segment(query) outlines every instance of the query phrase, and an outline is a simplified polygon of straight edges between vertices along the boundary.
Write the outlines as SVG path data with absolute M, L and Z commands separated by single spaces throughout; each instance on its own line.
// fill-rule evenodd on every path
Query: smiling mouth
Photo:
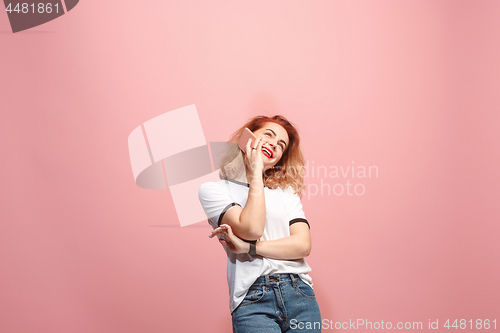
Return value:
M 273 157 L 273 155 L 272 151 L 265 147 L 263 147 L 262 150 L 263 153 L 266 157 L 271 158 Z

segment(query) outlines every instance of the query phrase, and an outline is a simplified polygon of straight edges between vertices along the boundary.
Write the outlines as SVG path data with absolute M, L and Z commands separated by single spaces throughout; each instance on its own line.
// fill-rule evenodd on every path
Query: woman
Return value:
M 303 258 L 309 255 L 311 247 L 309 224 L 305 217 L 299 196 L 304 186 L 303 174 L 304 160 L 300 147 L 300 138 L 294 126 L 282 116 L 259 116 L 252 119 L 232 135 L 230 142 L 238 143 L 245 127 L 249 128 L 258 139 L 248 141 L 243 152 L 239 154 L 244 163 L 239 163 L 237 158 L 227 160 L 221 168 L 221 181 L 202 184 L 199 191 L 200 201 L 214 230 L 209 237 L 218 236 L 228 255 L 227 277 L 230 295 L 230 306 L 234 332 L 320 332 L 320 312 L 312 287 L 312 281 L 308 273 L 311 269 Z

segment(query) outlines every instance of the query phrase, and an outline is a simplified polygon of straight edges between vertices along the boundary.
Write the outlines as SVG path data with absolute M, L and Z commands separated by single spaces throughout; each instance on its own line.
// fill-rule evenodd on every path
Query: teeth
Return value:
M 272 157 L 272 152 L 268 149 L 265 147 L 263 147 L 263 150 L 268 153 L 269 156 Z

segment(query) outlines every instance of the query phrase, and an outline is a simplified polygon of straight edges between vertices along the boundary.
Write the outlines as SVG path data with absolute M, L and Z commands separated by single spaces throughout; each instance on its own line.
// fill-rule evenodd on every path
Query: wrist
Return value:
M 263 170 L 255 170 L 257 171 L 253 171 L 249 174 L 251 182 L 252 181 L 262 181 L 263 179 Z
M 262 177 L 262 175 L 254 177 L 249 177 L 249 195 L 262 194 L 263 192 L 264 185 L 264 181 Z
M 256 250 L 256 242 L 258 241 L 251 241 L 247 244 L 249 244 L 249 248 L 248 253 L 249 255 L 253 256 L 257 255 Z

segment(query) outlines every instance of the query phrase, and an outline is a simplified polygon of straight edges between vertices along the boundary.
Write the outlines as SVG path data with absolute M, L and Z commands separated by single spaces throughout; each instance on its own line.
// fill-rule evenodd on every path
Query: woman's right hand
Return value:
M 250 247 L 249 243 L 244 241 L 238 237 L 234 234 L 230 225 L 226 224 L 222 224 L 221 226 L 213 230 L 209 238 L 213 238 L 215 236 L 220 235 L 225 237 L 223 238 L 219 238 L 219 242 L 226 248 L 230 251 L 237 254 L 245 253 L 249 253 L 249 247 Z
M 249 139 L 245 147 L 245 162 L 247 169 L 251 174 L 251 176 L 262 176 L 264 169 L 264 164 L 263 159 L 262 148 L 264 140 L 260 137 L 255 140 Z

